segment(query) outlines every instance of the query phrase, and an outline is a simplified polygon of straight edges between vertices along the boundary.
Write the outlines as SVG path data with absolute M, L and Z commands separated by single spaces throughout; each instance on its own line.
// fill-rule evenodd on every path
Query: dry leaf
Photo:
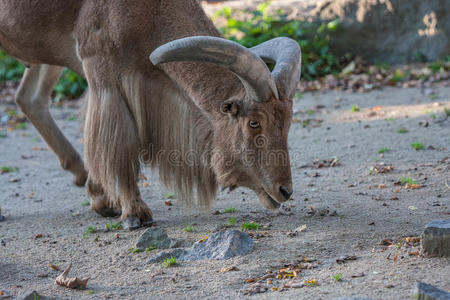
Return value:
M 350 276 L 353 278 L 362 277 L 366 276 L 365 275 L 364 272 L 360 272 L 362 273 L 358 273 Z
M 246 278 L 245 283 L 252 283 L 256 281 L 254 278 L 249 278 L 251 279 L 247 279 Z
M 165 200 L 164 203 L 165 206 L 172 206 L 173 205 L 171 201 L 172 200 Z
M 67 267 L 68 268 L 62 272 L 55 280 L 55 284 L 72 289 L 81 288 L 85 289 L 88 281 L 90 278 L 81 279 L 77 277 L 70 278 L 68 277 L 67 276 L 70 270 L 72 265 L 71 264 Z
M 148 182 L 144 182 L 142 185 L 144 188 L 149 187 L 149 183 Z
M 50 262 L 49 266 L 52 270 L 56 271 L 60 271 L 60 268 L 57 266 L 51 263 Z
M 232 271 L 236 271 L 240 270 L 235 266 L 231 266 L 233 267 L 226 267 L 221 269 L 220 272 L 223 273 L 229 272 Z
M 308 225 L 304 224 L 302 225 L 296 229 L 295 228 L 295 232 L 301 232 L 306 231 L 307 227 L 307 226 Z

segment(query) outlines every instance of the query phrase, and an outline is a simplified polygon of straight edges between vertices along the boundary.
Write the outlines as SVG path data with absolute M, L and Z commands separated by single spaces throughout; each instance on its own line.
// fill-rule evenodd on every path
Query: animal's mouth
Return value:
M 258 195 L 258 199 L 261 204 L 265 207 L 269 209 L 277 209 L 282 205 L 277 201 L 265 191 L 263 191 Z

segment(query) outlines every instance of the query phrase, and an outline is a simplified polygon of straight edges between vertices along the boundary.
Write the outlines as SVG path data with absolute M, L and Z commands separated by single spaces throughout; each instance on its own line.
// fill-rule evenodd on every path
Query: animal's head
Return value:
M 301 57 L 300 48 L 296 42 L 287 38 L 274 39 L 250 49 L 243 47 L 236 43 L 220 38 L 199 36 L 179 39 L 157 48 L 149 57 L 154 64 L 175 61 L 200 61 L 225 66 L 237 76 L 243 85 L 245 92 L 237 93 L 227 99 L 219 99 L 214 116 L 214 134 L 212 163 L 218 182 L 223 188 L 248 187 L 257 193 L 260 203 L 268 208 L 277 208 L 292 196 L 292 181 L 287 141 L 292 114 L 292 100 L 300 77 Z M 264 61 L 274 63 L 272 73 Z

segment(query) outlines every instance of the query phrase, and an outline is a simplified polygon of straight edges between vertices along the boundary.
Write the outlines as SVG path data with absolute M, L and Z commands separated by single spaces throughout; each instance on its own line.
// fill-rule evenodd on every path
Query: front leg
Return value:
M 90 179 L 102 188 L 105 198 L 101 199 L 101 193 L 94 186 L 90 188 L 90 194 L 95 195 L 97 200 L 93 202 L 93 208 L 101 210 L 105 207 L 115 209 L 121 208 L 121 219 L 124 223 L 125 228 L 132 229 L 149 224 L 152 219 L 151 211 L 142 199 L 137 185 L 140 173 L 139 150 L 141 148 L 135 116 L 130 109 L 129 99 L 125 98 L 119 89 L 115 77 L 105 78 L 105 74 L 115 74 L 111 70 L 105 71 L 105 66 L 102 61 L 93 58 L 82 62 L 90 86 L 84 133 L 85 158 Z M 107 203 L 106 207 L 103 203 Z

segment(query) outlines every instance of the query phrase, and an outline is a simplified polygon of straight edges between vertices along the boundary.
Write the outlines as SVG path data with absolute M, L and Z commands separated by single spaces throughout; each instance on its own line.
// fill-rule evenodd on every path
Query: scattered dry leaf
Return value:
M 43 236 L 43 234 L 41 233 L 37 234 L 36 234 L 34 238 L 37 239 L 44 237 Z
M 229 272 L 232 271 L 239 271 L 239 269 L 235 266 L 231 266 L 233 267 L 226 267 L 221 269 L 220 272 L 223 273 Z
M 350 276 L 353 278 L 362 277 L 366 276 L 365 275 L 364 272 L 360 272 L 362 273 L 358 273 Z
M 73 289 L 80 288 L 85 289 L 89 278 L 81 279 L 77 277 L 71 277 L 73 278 L 67 277 L 72 265 L 70 264 L 55 280 L 55 284 L 65 287 Z
M 143 182 L 142 186 L 145 187 L 143 188 L 149 187 L 149 183 L 147 182 Z
M 247 279 L 246 278 L 245 283 L 252 283 L 256 281 L 254 278 L 249 278 L 251 279 Z
M 295 229 L 295 232 L 301 232 L 306 231 L 307 227 L 307 226 L 308 225 L 304 224 Z
M 50 262 L 49 266 L 52 270 L 56 271 L 60 271 L 60 268 L 57 266 L 51 263 Z
M 173 205 L 170 199 L 169 200 L 165 200 L 164 203 L 165 206 L 172 206 Z

